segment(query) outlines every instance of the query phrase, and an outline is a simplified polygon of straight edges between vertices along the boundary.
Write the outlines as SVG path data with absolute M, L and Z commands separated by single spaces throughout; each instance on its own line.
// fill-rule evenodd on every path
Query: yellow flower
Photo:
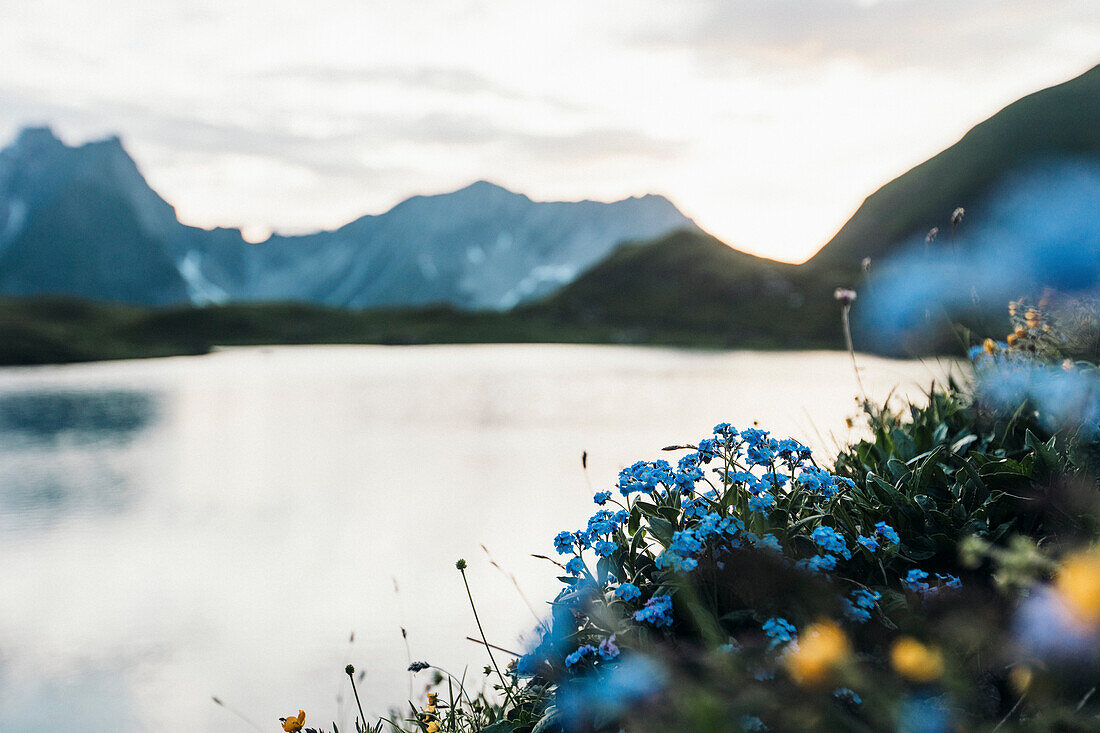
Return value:
M 285 718 L 283 722 L 283 730 L 289 733 L 296 733 L 302 730 L 305 719 L 305 712 L 300 709 L 298 715 Z
M 789 673 L 796 683 L 811 686 L 816 686 L 826 681 L 831 675 L 834 669 L 847 658 L 850 652 L 850 645 L 844 632 L 832 621 L 826 620 L 811 624 L 800 637 L 797 644 L 784 659 Z
M 937 648 L 925 645 L 911 637 L 902 637 L 895 642 L 891 651 L 891 663 L 895 670 L 904 677 L 914 682 L 929 682 L 942 676 L 944 669 L 944 662 L 942 654 Z
M 1010 301 L 1008 308 L 1010 316 L 1015 316 L 1018 308 L 1016 301 Z
M 1022 338 L 1028 335 L 1028 330 L 1022 327 L 1019 327 L 1015 329 L 1014 333 L 1018 338 Z
M 428 693 L 427 696 L 428 701 L 428 705 L 427 712 L 431 714 L 437 714 L 437 701 L 438 693 Z
M 1015 345 L 1018 340 L 1016 333 L 1012 333 L 1007 336 L 1006 341 L 1009 346 Z
M 983 344 L 984 351 L 988 354 L 995 354 L 999 350 L 997 345 L 995 341 L 990 338 L 986 338 Z
M 1063 600 L 1077 618 L 1086 623 L 1100 623 L 1100 548 L 1089 551 L 1075 553 L 1064 561 L 1055 581 L 1055 587 Z
M 426 733 L 437 733 L 441 730 L 439 722 L 433 720 L 427 724 L 426 729 Z

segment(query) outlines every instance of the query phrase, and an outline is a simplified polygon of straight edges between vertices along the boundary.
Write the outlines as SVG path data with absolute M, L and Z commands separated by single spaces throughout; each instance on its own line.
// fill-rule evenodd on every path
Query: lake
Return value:
M 641 347 L 520 345 L 512 346 L 339 346 L 236 349 L 195 357 L 0 370 L 0 586 L 0 730 L 93 731 L 254 730 L 279 730 L 277 718 L 305 708 L 308 724 L 351 726 L 353 702 L 343 669 L 348 662 L 367 672 L 359 691 L 372 716 L 410 697 L 409 656 L 480 681 L 485 651 L 464 638 L 478 634 L 454 560 L 463 558 L 489 641 L 516 650 L 558 587 L 556 568 L 530 554 L 553 554 L 552 535 L 584 526 L 596 491 L 613 487 L 619 469 L 635 460 L 659 458 L 664 445 L 696 441 L 722 420 L 743 428 L 756 421 L 779 437 L 794 436 L 826 455 L 858 434 L 844 419 L 856 416 L 856 384 L 847 353 L 694 352 Z M 883 400 L 892 389 L 915 399 L 951 365 L 859 357 L 863 380 L 873 399 Z M 411 693 L 421 698 L 428 673 L 421 672 Z

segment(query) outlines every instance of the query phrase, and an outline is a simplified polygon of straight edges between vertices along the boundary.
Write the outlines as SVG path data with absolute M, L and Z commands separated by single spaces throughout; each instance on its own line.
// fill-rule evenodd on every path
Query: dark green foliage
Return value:
M 1044 433 L 1034 419 L 1034 409 L 1024 403 L 1011 413 L 985 409 L 953 380 L 943 389 L 932 389 L 927 406 L 910 406 L 905 416 L 884 410 L 871 413 L 872 438 L 858 442 L 841 453 L 836 462 L 837 473 L 857 481 L 857 502 L 878 507 L 883 519 L 895 527 L 904 539 L 901 555 L 930 569 L 958 570 L 958 542 L 972 533 L 995 543 L 1018 534 L 1040 539 L 1050 534 L 1096 531 L 1087 496 L 1080 496 L 1085 477 L 1096 469 L 1074 453 L 1075 437 L 1072 431 L 1054 435 Z

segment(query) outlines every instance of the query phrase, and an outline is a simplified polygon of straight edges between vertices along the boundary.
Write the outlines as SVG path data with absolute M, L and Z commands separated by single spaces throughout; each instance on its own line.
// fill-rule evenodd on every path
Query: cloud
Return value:
M 992 54 L 1007 59 L 1018 53 L 1043 46 L 1064 33 L 1100 35 L 1100 16 L 1091 0 L 821 0 L 703 0 L 687 4 L 684 22 L 634 28 L 631 40 L 643 46 L 661 49 L 688 49 L 708 62 L 735 61 L 783 67 L 799 67 L 837 60 L 853 61 L 881 68 L 961 66 L 971 62 L 987 63 Z

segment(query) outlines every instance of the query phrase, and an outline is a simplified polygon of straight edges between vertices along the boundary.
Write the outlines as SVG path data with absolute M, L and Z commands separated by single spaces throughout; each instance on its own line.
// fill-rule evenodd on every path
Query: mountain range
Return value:
M 0 295 L 66 294 L 108 301 L 155 305 L 267 301 L 297 301 L 349 308 L 448 304 L 463 308 L 504 310 L 544 295 L 570 282 L 625 241 L 652 238 L 694 224 L 662 196 L 649 195 L 613 202 L 538 202 L 483 180 L 445 195 L 411 197 L 381 215 L 363 216 L 335 230 L 297 236 L 274 236 L 259 244 L 247 243 L 236 228 L 207 230 L 180 224 L 172 207 L 150 188 L 117 137 L 70 148 L 47 127 L 25 128 L 11 145 L 0 151 Z
M 665 199 L 651 195 L 612 203 L 539 203 L 483 181 L 449 194 L 411 198 L 382 215 L 364 217 L 334 231 L 249 244 L 233 229 L 204 230 L 179 224 L 171 207 L 148 187 L 116 138 L 69 149 L 45 129 L 27 129 L 0 156 L 0 295 L 59 293 L 109 301 L 178 307 L 149 311 L 57 301 L 38 307 L 11 302 L 0 308 L 0 361 L 64 360 L 147 354 L 201 352 L 215 344 L 341 342 L 408 343 L 443 341 L 606 341 L 747 347 L 840 348 L 844 344 L 833 289 L 853 286 L 860 292 L 853 311 L 857 348 L 899 355 L 954 349 L 950 323 L 960 321 L 994 337 L 1004 332 L 1006 300 L 1048 286 L 1100 294 L 1100 65 L 1071 81 L 1025 96 L 973 128 L 955 144 L 872 193 L 831 240 L 804 265 L 781 263 L 740 252 L 702 231 Z M 228 305 L 214 309 L 191 305 L 296 300 L 295 306 Z M 72 347 L 65 340 L 86 342 L 91 322 L 100 346 Z

